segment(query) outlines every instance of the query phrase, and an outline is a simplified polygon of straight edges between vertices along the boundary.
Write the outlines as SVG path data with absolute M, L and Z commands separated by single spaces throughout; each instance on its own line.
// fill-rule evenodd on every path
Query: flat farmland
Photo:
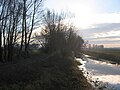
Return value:
M 90 49 L 87 51 L 91 51 L 101 53 L 109 54 L 113 55 L 120 56 L 120 48 L 104 48 L 102 49 Z
M 92 57 L 96 57 L 98 59 L 103 59 L 115 62 L 120 64 L 120 48 L 105 48 L 101 49 L 87 49 L 85 50 L 85 54 L 92 56 Z

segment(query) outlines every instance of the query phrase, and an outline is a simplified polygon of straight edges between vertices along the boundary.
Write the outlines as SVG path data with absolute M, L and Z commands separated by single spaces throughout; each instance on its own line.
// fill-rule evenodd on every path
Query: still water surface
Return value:
M 101 81 L 106 83 L 107 81 L 109 83 L 108 86 L 113 87 L 117 90 L 120 90 L 120 65 L 117 65 L 104 62 L 95 60 L 88 58 L 86 58 L 86 61 L 82 61 L 81 59 L 77 58 L 78 61 L 79 59 L 80 63 L 81 61 L 83 65 L 78 67 L 83 68 L 85 69 L 83 70 L 86 70 L 91 74 L 93 78 L 97 78 Z

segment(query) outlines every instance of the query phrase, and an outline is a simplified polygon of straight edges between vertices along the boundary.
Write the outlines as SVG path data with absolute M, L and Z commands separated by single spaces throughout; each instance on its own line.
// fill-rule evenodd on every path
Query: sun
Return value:
M 63 0 L 61 1 L 57 0 L 59 1 L 56 0 L 57 5 L 56 3 L 54 6 L 52 1 L 50 8 L 55 9 L 55 11 L 60 12 L 61 12 L 61 10 L 66 12 L 67 11 L 72 13 L 72 15 L 73 13 L 75 17 L 71 18 L 71 16 L 69 19 L 71 20 L 66 20 L 64 21 L 68 21 L 72 20 L 71 21 L 74 25 L 74 26 L 82 28 L 86 28 L 92 24 L 92 23 L 96 21 L 97 20 L 93 20 L 94 18 L 95 11 L 98 11 L 94 9 L 96 9 L 94 0 Z
M 85 28 L 91 25 L 92 24 L 92 20 L 93 20 L 95 14 L 95 10 L 93 6 L 87 3 L 73 3 L 75 4 L 70 4 L 68 5 L 68 9 L 75 14 L 75 18 L 73 19 L 72 19 L 74 24 L 79 27 L 84 28 Z

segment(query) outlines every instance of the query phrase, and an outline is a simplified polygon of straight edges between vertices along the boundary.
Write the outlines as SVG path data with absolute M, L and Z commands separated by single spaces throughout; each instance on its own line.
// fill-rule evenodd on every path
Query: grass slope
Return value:
M 18 62 L 2 64 L 0 64 L 0 90 L 92 90 L 92 86 L 88 83 L 86 79 L 83 75 L 82 70 L 81 72 L 77 66 L 77 63 L 74 59 L 70 57 L 64 58 L 60 58 L 60 57 L 56 55 L 46 59 L 43 59 L 47 56 L 45 55 L 41 55 L 43 56 L 37 55 L 33 55 L 28 59 L 23 59 L 17 60 Z

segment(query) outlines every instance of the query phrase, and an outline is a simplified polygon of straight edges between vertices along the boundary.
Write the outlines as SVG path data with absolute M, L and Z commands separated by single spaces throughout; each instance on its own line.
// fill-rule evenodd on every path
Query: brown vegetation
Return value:
M 17 90 L 15 89 L 22 90 L 20 89 L 25 90 L 92 90 L 92 89 L 91 85 L 87 82 L 87 80 L 83 75 L 82 71 L 77 67 L 77 65 L 76 61 L 72 58 L 71 57 L 65 58 L 59 58 L 59 54 L 48 58 L 47 59 L 43 59 L 47 56 L 46 55 L 40 56 L 39 54 L 37 55 L 32 55 L 32 57 L 28 59 L 24 59 L 17 61 L 19 62 L 3 65 L 5 66 L 1 65 L 0 68 L 0 89 L 9 90 Z

